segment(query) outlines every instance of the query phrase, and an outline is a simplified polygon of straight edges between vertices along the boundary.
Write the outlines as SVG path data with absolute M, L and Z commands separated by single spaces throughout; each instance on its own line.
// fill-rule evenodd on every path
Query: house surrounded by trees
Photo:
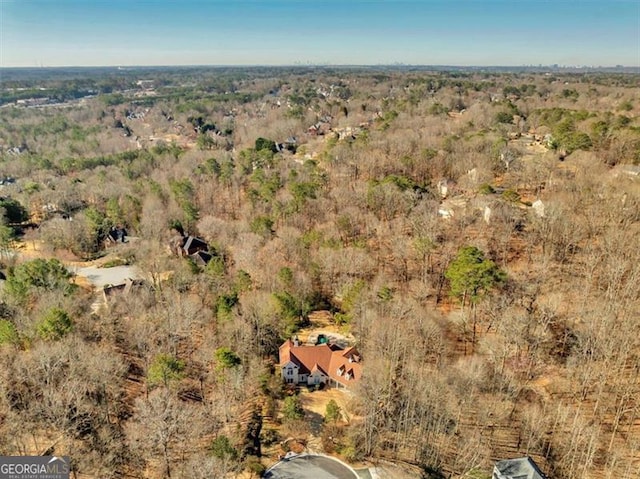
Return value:
M 361 378 L 362 371 L 361 356 L 353 346 L 343 349 L 334 344 L 305 345 L 299 346 L 297 338 L 293 340 L 288 339 L 279 349 L 279 365 L 283 379 L 287 384 L 306 385 L 317 385 L 324 384 L 340 388 L 348 388 Z

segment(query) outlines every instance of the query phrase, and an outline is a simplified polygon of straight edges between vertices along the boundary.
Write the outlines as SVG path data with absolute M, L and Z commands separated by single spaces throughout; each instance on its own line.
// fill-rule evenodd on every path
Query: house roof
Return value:
M 184 241 L 183 248 L 187 253 L 191 248 L 200 249 L 204 249 L 204 250 L 208 249 L 207 243 L 203 240 L 199 238 L 192 236 L 188 236 Z
M 139 279 L 133 279 L 127 278 L 124 282 L 116 285 L 107 285 L 103 286 L 103 292 L 105 299 L 116 295 L 121 294 L 125 296 L 128 296 L 134 288 L 140 287 L 144 285 L 146 281 Z
M 279 349 L 280 368 L 289 362 L 295 363 L 300 369 L 300 374 L 308 374 L 317 371 L 321 372 L 332 379 L 344 385 L 349 385 L 360 379 L 362 372 L 361 357 L 354 347 L 343 349 L 336 345 L 323 344 L 314 346 L 295 346 L 291 340 L 287 340 Z M 339 369 L 341 374 L 337 373 Z
M 124 228 L 120 228 L 112 227 L 107 234 L 106 240 L 112 242 L 117 242 L 121 240 L 124 241 L 124 239 L 127 235 L 127 233 L 125 229 Z
M 191 258 L 197 263 L 203 265 L 203 266 L 208 264 L 211 260 L 213 256 L 209 253 L 204 251 L 198 251 L 188 256 Z
M 508 479 L 546 479 L 546 478 L 531 457 L 522 457 L 521 458 L 509 459 L 500 461 L 495 464 L 495 471 L 501 474 L 497 477 Z
M 329 376 L 328 372 L 323 368 L 316 363 L 313 367 L 312 367 L 310 372 L 313 374 L 314 373 L 319 372 L 325 375 L 325 376 Z

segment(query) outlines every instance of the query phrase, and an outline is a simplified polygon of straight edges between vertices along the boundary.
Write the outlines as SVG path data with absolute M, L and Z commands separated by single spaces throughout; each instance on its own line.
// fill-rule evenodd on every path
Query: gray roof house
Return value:
M 178 256 L 189 256 L 201 251 L 208 251 L 209 248 L 207 243 L 203 240 L 197 237 L 180 234 L 181 235 L 174 236 L 170 241 L 169 246 L 172 253 Z
M 207 251 L 209 248 L 207 243 L 203 240 L 199 238 L 193 236 L 185 237 L 184 242 L 182 248 L 185 255 L 191 255 L 196 253 L 199 251 Z
M 492 479 L 547 479 L 538 467 L 536 463 L 529 457 L 521 457 L 523 458 L 510 459 L 499 461 L 495 464 L 493 472 Z

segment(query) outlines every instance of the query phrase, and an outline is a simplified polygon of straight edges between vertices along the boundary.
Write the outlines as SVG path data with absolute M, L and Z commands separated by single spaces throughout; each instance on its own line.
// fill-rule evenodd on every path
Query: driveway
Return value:
M 123 284 L 127 278 L 132 279 L 140 279 L 140 273 L 135 266 L 118 266 L 107 268 L 99 268 L 94 266 L 80 268 L 76 267 L 69 267 L 70 270 L 78 276 L 84 277 L 94 286 L 99 288 L 108 284 L 113 285 Z

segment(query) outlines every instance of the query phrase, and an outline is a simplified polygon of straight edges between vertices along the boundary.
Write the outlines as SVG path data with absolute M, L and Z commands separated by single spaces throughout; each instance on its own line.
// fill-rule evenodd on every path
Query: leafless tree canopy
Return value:
M 289 450 L 320 449 L 348 461 L 385 460 L 417 466 L 428 477 L 489 477 L 495 460 L 530 455 L 549 476 L 561 479 L 636 478 L 640 475 L 640 129 L 639 76 L 609 73 L 428 71 L 416 69 L 253 69 L 131 71 L 118 75 L 76 72 L 64 81 L 32 73 L 3 83 L 0 113 L 0 263 L 0 453 L 71 455 L 75 477 L 241 477 L 255 477 Z M 341 416 L 326 423 L 312 405 L 320 393 L 285 389 L 278 366 L 278 347 L 287 339 L 319 328 L 318 318 L 330 318 L 321 325 L 352 339 L 363 359 L 363 378 L 339 399 Z M 135 268 L 135 280 L 103 289 L 80 275 L 67 279 L 57 265 L 79 273 L 88 266 Z M 298 392 L 305 414 L 302 419 L 288 410 Z

